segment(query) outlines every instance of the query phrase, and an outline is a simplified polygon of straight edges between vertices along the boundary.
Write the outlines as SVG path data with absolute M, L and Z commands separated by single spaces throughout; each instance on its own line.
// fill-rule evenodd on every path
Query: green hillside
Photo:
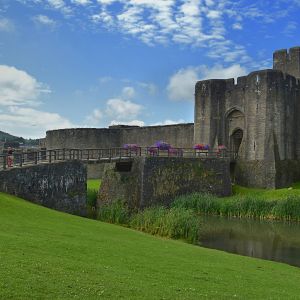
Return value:
M 2 131 L 0 131 L 0 141 L 3 142 L 18 142 L 22 144 L 24 144 L 30 146 L 35 146 L 39 144 L 39 139 L 25 139 L 22 137 L 18 137 Z
M 0 299 L 113 299 L 196 299 L 207 298 L 221 299 L 225 298 L 246 299 L 294 299 L 300 296 L 300 269 L 282 264 L 228 254 L 218 251 L 205 249 L 181 242 L 161 239 L 125 228 L 65 214 L 50 210 L 4 194 L 0 194 Z
M 9 142 L 13 141 L 24 142 L 24 139 L 21 137 L 17 137 L 5 132 L 1 131 L 0 132 L 0 141 L 5 141 Z

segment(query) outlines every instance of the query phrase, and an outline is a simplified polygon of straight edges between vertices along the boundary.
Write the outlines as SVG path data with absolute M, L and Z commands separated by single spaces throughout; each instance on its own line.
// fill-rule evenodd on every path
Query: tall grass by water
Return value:
M 154 235 L 175 239 L 181 239 L 191 243 L 195 243 L 198 240 L 200 227 L 199 217 L 192 210 L 178 207 L 177 209 L 176 207 L 169 209 L 161 206 L 159 207 L 153 207 L 135 212 L 131 211 L 123 201 L 118 200 L 110 203 L 103 204 L 99 209 L 98 215 L 98 219 L 105 222 L 122 225 L 128 227 Z
M 124 202 L 120 200 L 115 200 L 117 201 L 111 201 L 113 202 L 103 204 L 99 209 L 98 215 L 98 219 L 101 221 L 110 223 L 114 224 L 127 225 L 130 223 L 131 214 L 129 209 L 125 202 Z
M 185 208 L 175 207 L 170 209 L 160 206 L 162 207 L 155 207 L 146 209 L 140 212 L 133 215 L 130 222 L 130 227 L 155 235 L 157 235 L 174 239 L 183 239 L 189 242 L 194 243 L 198 240 L 199 235 L 200 223 L 199 218 L 195 215 L 193 211 Z
M 287 195 L 286 197 L 278 199 L 271 199 L 265 198 L 255 193 L 252 195 L 238 195 L 231 197 L 221 198 L 208 194 L 195 194 L 178 197 L 171 206 L 181 208 L 190 209 L 199 214 L 207 214 L 224 216 L 229 217 L 242 217 L 264 219 L 274 219 L 290 221 L 300 221 L 300 196 L 294 195 Z

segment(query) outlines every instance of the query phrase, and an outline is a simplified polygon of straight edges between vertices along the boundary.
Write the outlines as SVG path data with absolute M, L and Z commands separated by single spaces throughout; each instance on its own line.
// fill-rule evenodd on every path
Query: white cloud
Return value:
M 221 65 L 216 65 L 211 68 L 206 66 L 190 67 L 180 70 L 170 77 L 169 83 L 167 87 L 168 96 L 171 100 L 180 101 L 184 100 L 191 101 L 193 100 L 194 90 L 195 85 L 198 80 L 215 79 L 220 79 L 235 78 L 241 76 L 247 75 L 247 70 L 237 63 L 228 67 L 225 67 Z
M 33 18 L 33 20 L 38 24 L 44 25 L 49 27 L 54 28 L 57 24 L 58 23 L 54 20 L 45 15 L 38 15 Z
M 139 120 L 125 121 L 119 121 L 113 120 L 112 122 L 111 120 L 110 126 L 115 125 L 125 125 L 134 126 L 138 126 L 142 127 L 146 125 L 145 124 L 144 121 Z
M 210 41 L 208 46 L 209 48 L 209 52 L 208 50 L 207 56 L 216 60 L 220 60 L 223 62 L 232 63 L 236 62 L 243 63 L 247 63 L 251 62 L 251 58 L 248 55 L 246 50 L 244 46 L 242 46 L 236 45 L 229 40 L 225 40 L 221 41 Z
M 64 7 L 65 6 L 65 2 L 62 0 L 48 0 L 48 3 L 53 7 L 57 9 L 60 9 Z
M 168 125 L 173 125 L 177 124 L 186 123 L 183 119 L 180 119 L 176 121 L 175 120 L 167 119 L 167 120 L 160 122 L 156 122 L 158 123 L 151 124 L 151 126 Z
M 168 84 L 167 89 L 168 95 L 171 100 L 192 100 L 193 98 L 193 92 L 195 84 L 198 78 L 198 73 L 197 68 L 190 67 L 190 68 L 180 70 L 171 77 Z
M 299 26 L 298 23 L 291 21 L 286 25 L 286 26 L 283 31 L 284 34 L 289 37 L 293 37 L 295 35 L 295 31 L 297 30 Z
M 69 6 L 67 6 L 64 0 L 46 0 L 51 8 L 55 9 L 59 11 L 66 16 L 68 16 L 72 14 L 72 8 Z
M 140 105 L 129 101 L 118 98 L 113 98 L 115 99 L 109 99 L 106 104 L 107 108 L 106 109 L 106 113 L 112 118 L 118 120 L 127 120 L 129 121 L 137 117 L 141 112 L 143 108 L 144 107 Z
M 84 5 L 82 6 L 90 4 L 92 2 L 89 0 L 71 0 L 72 3 L 80 5 Z
M 1 130 L 5 131 L 18 136 L 37 138 L 44 137 L 47 130 L 53 129 L 66 128 L 77 127 L 73 123 L 56 113 L 52 113 L 38 110 L 32 108 L 28 108 L 12 106 L 8 108 L 5 112 L 0 112 L 0 126 Z
M 138 82 L 138 85 L 142 88 L 146 89 L 147 92 L 151 95 L 155 95 L 157 91 L 157 89 L 156 85 L 152 83 Z
M 14 25 L 12 21 L 6 18 L 0 18 L 0 33 L 1 31 L 4 32 L 10 32 L 14 30 Z
M 11 66 L 0 65 L 0 126 L 1 130 L 5 131 L 18 136 L 36 138 L 45 136 L 45 132 L 50 129 L 67 128 L 76 126 L 72 122 L 56 113 L 48 112 L 38 109 L 32 107 L 34 107 L 41 104 L 40 97 L 45 93 L 49 93 L 50 91 L 46 86 L 24 71 Z
M 245 47 L 236 42 L 231 30 L 243 30 L 243 21 L 250 20 L 268 24 L 293 13 L 300 0 L 272 0 L 252 1 L 241 0 L 237 1 L 231 0 L 183 0 L 179 1 L 173 0 L 43 0 L 17 0 L 23 3 L 39 5 L 43 8 L 60 10 L 64 15 L 69 17 L 73 16 L 75 21 L 81 26 L 85 26 L 84 20 L 88 20 L 89 24 L 93 30 L 98 26 L 111 31 L 118 31 L 139 40 L 148 45 L 165 44 L 178 44 L 206 48 L 208 56 L 216 61 L 223 61 L 233 63 L 252 63 Z M 292 25 L 286 31 L 293 30 Z M 83 20 L 82 16 L 88 17 Z
M 102 121 L 103 115 L 102 111 L 98 109 L 94 109 L 91 115 L 87 116 L 85 120 L 86 126 L 93 126 L 91 127 L 99 126 L 101 121 Z
M 14 67 L 4 65 L 0 65 L 0 105 L 8 106 L 13 105 L 37 105 L 39 102 L 39 97 L 44 93 L 48 93 L 51 91 L 41 83 L 39 82 L 33 77 L 24 71 L 18 69 Z
M 243 28 L 242 24 L 240 23 L 234 23 L 232 26 L 233 29 L 236 30 L 242 30 Z
M 105 76 L 101 77 L 98 79 L 100 83 L 100 84 L 104 84 L 108 82 L 112 81 L 113 78 L 109 76 Z
M 136 93 L 134 88 L 130 86 L 126 86 L 128 87 L 124 87 L 122 91 L 122 96 L 126 99 L 130 99 L 134 98 L 134 97 Z

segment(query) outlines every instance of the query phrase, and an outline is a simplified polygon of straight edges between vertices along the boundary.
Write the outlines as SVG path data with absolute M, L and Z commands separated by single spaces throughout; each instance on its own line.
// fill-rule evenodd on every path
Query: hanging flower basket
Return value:
M 168 153 L 170 156 L 181 157 L 183 156 L 183 149 L 179 148 L 170 148 L 169 150 L 168 148 Z
M 210 150 L 210 146 L 207 144 L 197 144 L 195 145 L 194 145 L 193 149 L 198 150 Z
M 152 156 L 157 156 L 158 154 L 158 148 L 154 146 L 149 146 L 151 147 L 147 147 L 147 151 L 149 155 L 150 154 Z
M 130 150 L 136 150 L 140 148 L 139 145 L 135 144 L 124 144 L 123 147 L 123 149 Z
M 140 146 L 136 144 L 124 144 L 123 147 L 123 149 L 128 150 L 126 151 L 128 155 L 130 152 L 130 156 L 133 152 L 136 156 L 139 152 L 140 148 Z
M 226 150 L 227 149 L 225 145 L 218 145 L 218 150 Z
M 168 149 L 172 148 L 170 144 L 163 141 L 157 141 L 156 143 L 155 141 L 154 147 L 158 148 L 160 150 L 170 150 Z

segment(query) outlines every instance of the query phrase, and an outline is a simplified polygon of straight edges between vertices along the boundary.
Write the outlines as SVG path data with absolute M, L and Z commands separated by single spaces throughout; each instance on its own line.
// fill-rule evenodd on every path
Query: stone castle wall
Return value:
M 291 75 L 299 79 L 300 79 L 300 47 L 296 47 L 289 49 L 284 49 L 275 51 L 273 55 L 273 69 L 277 70 L 281 70 L 283 72 Z
M 136 127 L 114 128 L 99 128 L 101 129 L 91 128 L 65 129 L 48 131 L 46 135 L 46 145 L 47 149 L 72 148 L 108 148 L 121 147 L 125 144 L 130 143 L 138 144 L 141 146 L 149 146 L 160 140 L 166 141 L 175 147 L 190 148 L 193 146 L 194 130 L 194 126 L 191 122 L 187 124 L 182 124 L 162 126 Z
M 229 160 L 223 159 L 174 158 L 160 157 L 137 157 L 126 163 L 131 165 L 129 170 L 120 169 L 117 164 L 113 169 L 106 170 L 101 185 L 98 204 L 100 206 L 104 203 L 119 200 L 125 201 L 131 209 L 150 207 L 156 205 L 169 205 L 177 196 L 199 192 L 209 192 L 221 196 L 229 196 L 231 193 L 231 184 L 229 168 Z
M 28 166 L 20 168 L 15 168 L 6 170 L 0 172 L 0 191 L 18 196 L 27 200 L 50 208 L 69 213 L 84 216 L 86 215 L 86 168 L 81 162 L 75 161 L 68 161 L 70 162 L 65 162 L 41 165 Z
M 201 81 L 196 84 L 195 101 L 195 128 L 194 135 L 195 143 L 207 143 L 215 147 L 219 144 L 224 144 L 229 150 L 234 151 L 232 138 L 234 131 L 240 129 L 243 133 L 242 141 L 238 149 L 238 157 L 235 178 L 238 183 L 250 186 L 267 187 L 274 188 L 288 185 L 294 180 L 298 180 L 298 173 L 285 168 L 286 172 L 292 173 L 284 175 L 280 167 L 292 163 L 300 159 L 300 103 L 300 81 L 293 76 L 278 70 L 265 70 L 255 72 L 238 79 L 236 85 L 233 79 L 225 80 L 215 80 Z M 280 161 L 286 161 L 286 163 L 275 163 Z

